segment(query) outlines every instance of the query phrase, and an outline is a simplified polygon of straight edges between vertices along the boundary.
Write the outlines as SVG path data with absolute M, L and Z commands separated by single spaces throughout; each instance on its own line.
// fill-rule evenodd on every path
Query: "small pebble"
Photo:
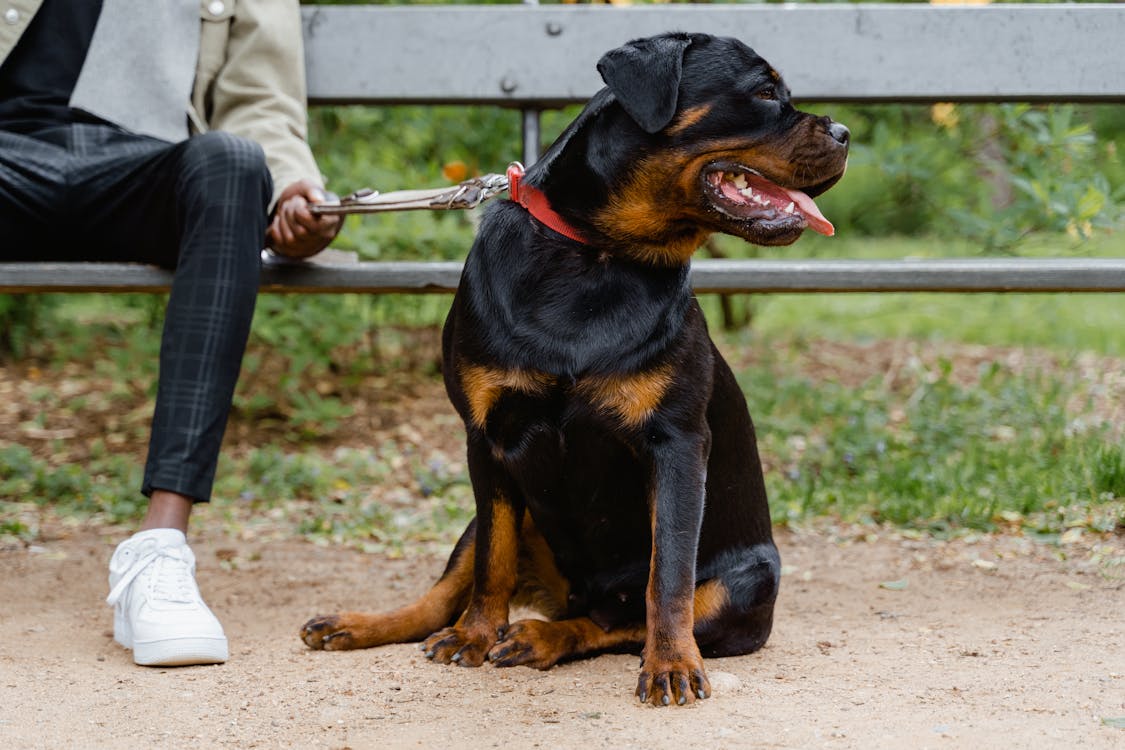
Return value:
M 720 693 L 727 694 L 734 693 L 740 690 L 742 686 L 742 680 L 737 676 L 729 672 L 717 671 L 708 671 L 707 675 L 711 685 L 713 695 Z

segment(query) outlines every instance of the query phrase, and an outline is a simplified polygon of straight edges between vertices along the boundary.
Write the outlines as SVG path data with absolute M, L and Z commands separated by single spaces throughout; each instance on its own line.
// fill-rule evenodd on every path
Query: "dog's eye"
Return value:
M 777 92 L 774 86 L 770 85 L 759 90 L 756 94 L 757 98 L 765 100 L 777 100 Z

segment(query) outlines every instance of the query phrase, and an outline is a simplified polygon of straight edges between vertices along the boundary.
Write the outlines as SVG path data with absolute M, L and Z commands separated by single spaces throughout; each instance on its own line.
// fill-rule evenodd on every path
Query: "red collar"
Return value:
M 510 198 L 521 205 L 536 219 L 551 229 L 573 240 L 583 244 L 588 244 L 582 234 L 551 208 L 550 204 L 545 194 L 533 186 L 523 183 L 524 169 L 523 165 L 518 162 L 512 162 L 507 170 Z

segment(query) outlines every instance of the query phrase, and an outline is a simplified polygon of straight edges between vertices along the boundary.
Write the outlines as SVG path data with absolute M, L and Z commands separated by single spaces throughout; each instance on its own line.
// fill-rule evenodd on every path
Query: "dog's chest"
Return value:
M 467 420 L 491 434 L 502 423 L 518 428 L 520 422 L 531 423 L 551 420 L 561 429 L 571 420 L 579 416 L 604 420 L 603 428 L 612 431 L 635 429 L 642 426 L 656 411 L 665 398 L 673 380 L 672 367 L 662 366 L 632 374 L 597 374 L 571 379 L 531 370 L 494 368 L 477 365 L 461 367 L 461 387 L 467 403 Z

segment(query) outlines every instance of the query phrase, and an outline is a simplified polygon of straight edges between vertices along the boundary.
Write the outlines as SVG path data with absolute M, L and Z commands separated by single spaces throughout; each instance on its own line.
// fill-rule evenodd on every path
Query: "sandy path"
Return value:
M 982 748 L 1125 748 L 1125 730 L 1106 726 L 1101 719 L 1125 716 L 1125 544 L 1119 536 L 1089 542 L 1060 561 L 1057 549 L 1011 537 L 941 543 L 892 538 L 844 543 L 826 533 L 782 534 L 779 540 L 786 568 L 774 637 L 760 654 L 708 662 L 715 696 L 692 707 L 658 710 L 638 705 L 632 697 L 637 663 L 634 656 L 607 656 L 550 670 L 442 667 L 427 662 L 412 645 L 345 653 L 310 652 L 296 639 L 297 628 L 310 615 L 342 608 L 395 606 L 423 589 L 442 566 L 439 558 L 396 560 L 289 540 L 243 542 L 213 533 L 194 539 L 205 593 L 231 637 L 232 660 L 221 667 L 141 669 L 110 639 L 111 613 L 103 603 L 106 561 L 120 533 L 85 528 L 35 548 L 0 550 L 0 625 L 6 637 L 0 645 L 0 747 L 322 747 L 336 748 L 461 747 L 675 747 Z M 905 581 L 905 589 L 880 585 Z

